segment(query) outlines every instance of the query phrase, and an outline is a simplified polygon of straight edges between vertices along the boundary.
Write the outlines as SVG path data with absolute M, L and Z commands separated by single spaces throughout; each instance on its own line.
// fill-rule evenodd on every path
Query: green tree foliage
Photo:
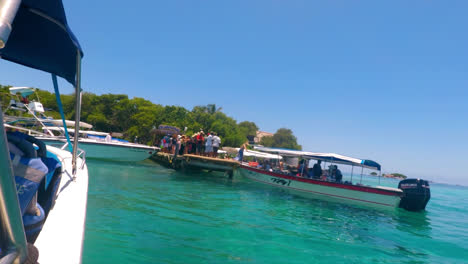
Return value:
M 390 174 L 394 176 L 392 177 L 396 177 L 405 179 L 408 177 L 406 175 L 399 173 L 392 173 Z
M 141 143 L 154 144 L 155 137 L 150 131 L 160 125 L 169 125 L 178 127 L 183 130 L 187 127 L 186 134 L 190 136 L 202 129 L 205 133 L 214 131 L 221 137 L 223 146 L 238 147 L 246 141 L 247 137 L 255 136 L 258 128 L 254 122 L 245 121 L 238 124 L 236 120 L 222 112 L 222 108 L 212 104 L 204 106 L 195 106 L 191 111 L 179 106 L 165 106 L 154 104 L 146 99 L 137 97 L 130 99 L 125 94 L 108 94 L 98 95 L 86 92 L 82 94 L 81 121 L 92 124 L 95 131 L 114 132 L 122 133 L 126 139 L 132 141 L 137 136 Z M 46 115 L 55 118 L 61 118 L 54 94 L 47 91 L 38 89 L 37 94 L 46 111 Z M 279 129 L 273 138 L 275 146 L 293 148 L 300 148 L 290 129 Z M 66 119 L 74 120 L 75 95 L 61 95 Z M 2 109 L 8 105 L 10 99 L 8 86 L 0 86 Z
M 297 139 L 293 134 L 292 130 L 291 129 L 283 128 L 279 128 L 276 133 L 272 136 L 263 137 L 261 140 L 260 144 L 269 147 L 285 148 L 289 149 L 300 150 L 302 149 L 302 146 L 297 143 Z
M 1 99 L 0 101 L 2 109 L 6 109 L 6 108 L 9 104 L 10 99 L 9 92 L 8 88 L 12 86 L 6 86 L 0 85 L 0 91 Z
M 252 141 L 256 134 L 259 129 L 257 125 L 253 122 L 245 121 L 238 123 L 238 126 L 242 134 L 246 136 L 245 137 Z

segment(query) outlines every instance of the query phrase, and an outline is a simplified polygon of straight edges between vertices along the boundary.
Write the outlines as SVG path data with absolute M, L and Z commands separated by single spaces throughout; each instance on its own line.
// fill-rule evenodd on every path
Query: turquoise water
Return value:
M 230 180 L 219 174 L 202 173 L 184 174 L 170 170 L 148 161 L 136 165 L 94 161 L 88 161 L 90 175 L 87 219 L 83 258 L 84 263 L 316 263 L 468 263 L 468 188 L 436 184 L 431 185 L 432 198 L 425 213 L 413 213 L 400 210 L 383 212 L 328 202 L 301 198 L 280 190 L 241 178 Z M 396 186 L 397 181 L 387 179 L 382 185 Z

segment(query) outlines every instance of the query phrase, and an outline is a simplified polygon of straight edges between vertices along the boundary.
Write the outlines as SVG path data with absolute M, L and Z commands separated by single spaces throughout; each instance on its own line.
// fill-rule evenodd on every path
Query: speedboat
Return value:
M 60 148 L 48 146 L 21 128 L 6 132 L 2 112 L 0 118 L 0 166 L 2 173 L 0 177 L 0 216 L 1 220 L 0 233 L 0 263 L 81 263 L 81 259 L 85 225 L 88 184 L 88 170 L 85 157 L 85 152 L 79 149 L 76 134 L 73 144 Z M 63 6 L 61 0 L 40 1 L 24 0 L 2 0 L 0 4 L 0 58 L 29 67 L 51 73 L 58 104 L 61 105 L 57 79 L 57 75 L 75 86 L 75 130 L 79 124 L 81 108 L 81 60 L 83 53 L 77 40 L 68 26 Z M 64 127 L 66 127 L 63 111 L 61 112 Z
M 260 168 L 251 162 L 241 162 L 241 166 L 236 172 L 254 181 L 289 190 L 295 194 L 306 197 L 356 204 L 362 206 L 384 209 L 393 209 L 399 207 L 411 211 L 417 211 L 424 210 L 430 198 L 430 189 L 428 181 L 420 179 L 406 179 L 399 182 L 398 188 L 394 188 L 382 186 L 370 186 L 362 184 L 362 176 L 360 184 L 329 177 L 318 177 L 320 178 L 309 177 L 307 173 L 308 169 L 307 166 L 292 166 L 293 170 L 287 170 L 284 168 L 275 167 L 268 169 Z M 290 159 L 303 160 L 303 164 L 308 164 L 312 160 L 316 160 L 331 164 L 332 168 L 334 164 L 348 165 L 352 167 L 351 171 L 356 167 L 361 168 L 361 175 L 364 168 L 378 171 L 380 173 L 381 167 L 377 162 L 370 160 L 363 160 L 332 153 L 320 153 L 282 149 L 260 147 L 256 147 L 257 150 Z
M 133 143 L 111 137 L 110 133 L 85 130 L 79 130 L 79 145 L 86 153 L 86 157 L 103 160 L 127 162 L 135 162 L 144 160 L 150 157 L 159 150 L 159 148 L 136 143 Z M 43 135 L 40 139 L 48 145 L 56 146 L 66 143 L 66 136 L 51 136 Z M 63 127 L 52 127 L 48 130 L 63 130 Z M 76 130 L 69 129 L 69 133 L 74 133 Z M 107 141 L 106 138 L 110 138 Z
M 21 113 L 26 112 L 33 117 L 18 116 L 11 116 L 5 115 L 4 118 L 5 123 L 12 125 L 33 126 L 42 126 L 44 131 L 53 137 L 53 133 L 47 129 L 50 126 L 59 126 L 63 125 L 63 120 L 58 119 L 54 119 L 45 115 L 45 110 L 43 105 L 40 101 L 35 88 L 29 87 L 10 87 L 9 89 L 11 98 L 9 104 L 4 111 L 6 114 L 10 109 L 15 110 Z M 80 121 L 79 126 L 85 129 L 91 129 L 93 126 L 84 122 Z M 69 120 L 65 120 L 65 125 L 75 127 L 75 121 Z M 35 97 L 31 98 L 34 93 Z
M 38 126 L 44 133 L 36 133 L 38 139 L 40 139 L 48 145 L 62 147 L 64 143 L 67 143 L 67 132 L 71 134 L 75 133 L 75 129 L 70 129 L 66 132 L 63 126 L 63 121 L 55 119 L 45 116 L 44 108 L 37 95 L 34 88 L 28 87 L 11 87 L 9 89 L 12 97 L 10 103 L 5 112 L 10 109 L 28 113 L 33 117 L 13 116 L 5 116 L 5 120 L 7 124 L 17 126 Z M 87 158 L 91 158 L 114 161 L 135 162 L 145 160 L 159 150 L 159 148 L 136 143 L 131 143 L 127 141 L 111 137 L 110 133 L 90 130 L 93 126 L 84 122 L 79 121 L 79 140 L 80 146 L 86 153 Z M 23 100 L 36 93 L 36 98 L 32 101 L 27 103 Z M 75 122 L 71 120 L 65 120 L 65 125 L 70 126 L 74 126 Z

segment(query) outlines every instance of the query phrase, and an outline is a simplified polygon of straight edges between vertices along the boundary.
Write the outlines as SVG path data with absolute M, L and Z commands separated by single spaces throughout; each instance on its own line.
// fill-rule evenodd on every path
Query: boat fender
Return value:
M 31 143 L 34 144 L 36 144 L 38 148 L 37 152 L 37 156 L 40 157 L 44 157 L 44 159 L 47 155 L 47 151 L 45 143 L 38 139 L 34 137 L 29 135 L 25 135 L 25 139 Z
M 33 244 L 29 243 L 27 245 L 27 249 L 28 253 L 27 258 L 23 264 L 37 264 L 38 262 L 39 252 L 38 250 Z
M 16 146 L 24 153 L 24 157 L 29 158 L 37 158 L 37 153 L 35 149 L 31 143 L 25 140 L 24 139 L 14 135 L 11 133 L 7 133 L 7 137 L 8 141 Z
M 23 216 L 23 221 L 26 237 L 28 242 L 32 243 L 35 241 L 43 226 L 45 221 L 45 213 L 42 207 L 37 203 L 36 204 L 37 209 L 39 209 L 39 215 L 25 213 Z

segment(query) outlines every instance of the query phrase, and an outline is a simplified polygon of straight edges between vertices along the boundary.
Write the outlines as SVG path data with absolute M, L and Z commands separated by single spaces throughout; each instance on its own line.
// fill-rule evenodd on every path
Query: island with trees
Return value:
M 180 128 L 186 128 L 185 134 L 192 135 L 201 129 L 206 132 L 215 131 L 222 139 L 222 146 L 238 147 L 256 135 L 258 127 L 254 122 L 244 121 L 239 123 L 233 118 L 228 116 L 215 104 L 210 104 L 203 106 L 196 106 L 191 110 L 178 106 L 155 104 L 148 100 L 138 97 L 130 98 L 124 94 L 106 94 L 98 95 L 84 91 L 82 95 L 81 120 L 92 125 L 95 131 L 110 132 L 122 134 L 124 139 L 131 141 L 138 137 L 139 142 L 148 145 L 157 145 L 155 134 L 150 132 L 161 125 L 173 126 Z M 281 128 L 271 137 L 263 140 L 262 145 L 272 147 L 282 147 L 294 149 L 301 149 L 291 129 Z M 46 111 L 46 115 L 56 119 L 60 119 L 59 111 L 54 94 L 45 90 L 37 89 L 36 91 Z M 73 120 L 74 116 L 74 95 L 62 95 L 61 97 L 66 119 Z M 12 86 L 4 86 L 0 85 L 1 103 L 3 110 L 7 107 L 12 98 L 8 89 Z M 8 110 L 7 115 L 15 115 L 20 114 L 12 110 Z M 26 113 L 21 113 L 26 117 Z
M 398 179 L 400 180 L 408 178 L 407 177 L 406 175 L 399 173 L 387 173 L 389 174 L 384 174 L 383 177 L 389 178 L 393 178 Z

